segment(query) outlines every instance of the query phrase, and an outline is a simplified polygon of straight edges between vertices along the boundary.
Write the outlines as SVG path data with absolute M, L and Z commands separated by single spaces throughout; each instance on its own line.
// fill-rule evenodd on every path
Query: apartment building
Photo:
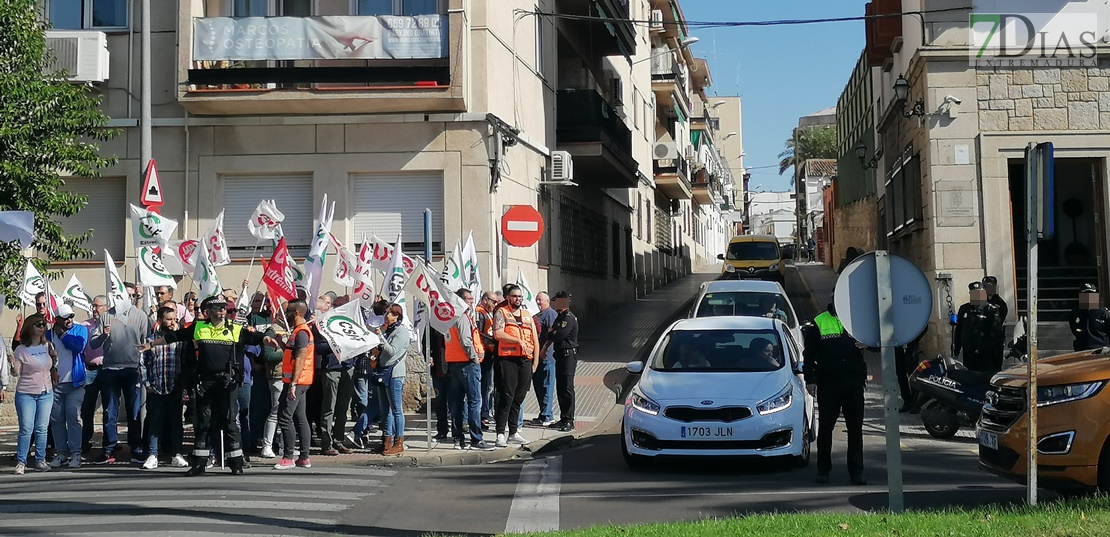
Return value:
M 677 77 L 694 64 L 685 23 L 675 0 L 181 0 L 151 11 L 152 55 L 153 152 L 167 201 L 162 213 L 179 221 L 178 238 L 200 236 L 221 213 L 233 264 L 217 269 L 224 286 L 235 287 L 252 273 L 250 258 L 270 256 L 247 231 L 246 220 L 260 199 L 274 199 L 286 218 L 283 228 L 294 258 L 306 254 L 323 197 L 335 202 L 334 236 L 353 247 L 372 234 L 391 242 L 400 236 L 406 252 L 423 253 L 423 210 L 431 208 L 433 252 L 437 257 L 473 232 L 487 288 L 525 276 L 536 291 L 566 289 L 574 293 L 576 310 L 585 318 L 646 293 L 686 273 L 717 254 L 706 250 L 709 234 L 728 231 L 719 213 L 695 203 L 692 176 L 670 185 L 653 155 L 663 134 L 675 143 L 683 159 L 690 144 L 692 97 L 703 99 L 709 67 L 698 59 L 703 76 Z M 77 274 L 91 294 L 103 290 L 103 252 L 107 250 L 128 275 L 135 272 L 127 203 L 138 204 L 142 165 L 139 154 L 139 2 L 47 0 L 44 12 L 55 27 L 47 37 L 56 50 L 75 40 L 93 40 L 95 54 L 79 50 L 76 62 L 97 62 L 98 67 L 78 79 L 104 98 L 103 108 L 123 134 L 101 147 L 120 160 L 99 179 L 68 178 L 66 188 L 90 195 L 89 207 L 62 223 L 67 231 L 97 230 L 89 244 L 95 258 L 55 265 Z M 531 248 L 508 247 L 499 236 L 501 214 L 511 205 L 533 205 L 545 216 L 547 233 Z M 653 73 L 662 56 L 678 64 L 672 79 L 656 79 Z M 343 293 L 329 280 L 322 287 Z

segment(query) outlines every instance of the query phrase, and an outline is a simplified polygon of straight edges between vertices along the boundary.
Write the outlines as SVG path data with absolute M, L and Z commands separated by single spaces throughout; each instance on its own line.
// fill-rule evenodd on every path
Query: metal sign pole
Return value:
M 897 401 L 899 397 L 895 348 L 892 344 L 895 332 L 893 304 L 893 292 L 891 286 L 891 273 L 889 252 L 878 250 L 875 254 L 876 267 L 877 303 L 882 354 L 881 358 L 884 402 L 884 421 L 886 432 L 886 455 L 889 509 L 893 513 L 900 513 L 904 511 L 903 479 L 900 440 L 900 418 Z
M 1039 160 L 1035 144 L 1030 143 L 1026 152 L 1027 225 L 1028 267 L 1027 295 L 1028 323 L 1027 337 L 1028 353 L 1028 411 L 1027 504 L 1031 506 L 1037 505 L 1037 436 L 1037 376 L 1036 365 L 1038 350 L 1038 304 L 1038 242 L 1040 229 L 1039 206 L 1039 191 L 1041 182 Z
M 425 350 L 425 371 L 423 375 L 425 384 L 426 400 L 426 443 L 429 453 L 432 448 L 432 394 L 432 386 L 431 367 L 432 363 L 431 332 L 430 321 L 426 320 L 431 314 L 431 308 L 429 304 L 425 304 L 425 326 L 424 330 Z M 424 212 L 424 226 L 425 262 L 430 264 L 432 259 L 431 210 L 426 208 Z M 438 394 L 442 398 L 446 394 Z

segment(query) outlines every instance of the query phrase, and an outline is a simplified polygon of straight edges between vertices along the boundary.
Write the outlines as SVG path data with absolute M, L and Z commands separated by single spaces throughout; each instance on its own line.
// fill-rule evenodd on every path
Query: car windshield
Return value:
M 768 372 L 780 369 L 785 363 L 781 341 L 776 330 L 677 330 L 668 335 L 664 344 L 654 358 L 651 366 L 653 370 L 672 372 Z
M 726 257 L 727 260 L 774 260 L 779 259 L 779 249 L 777 243 L 771 242 L 734 242 L 729 245 Z
M 699 303 L 696 316 L 701 317 L 736 316 L 774 318 L 782 321 L 792 328 L 796 327 L 796 322 L 793 311 L 785 305 L 785 298 L 781 295 L 774 293 L 748 292 L 708 292 Z

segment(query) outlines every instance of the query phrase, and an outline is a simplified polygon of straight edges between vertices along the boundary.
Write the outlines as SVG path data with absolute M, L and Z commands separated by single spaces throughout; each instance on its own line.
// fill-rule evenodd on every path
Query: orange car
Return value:
M 1110 352 L 1104 354 L 1107 348 L 1064 355 L 1038 361 L 1038 482 L 1042 487 L 1055 489 L 1096 488 L 1110 493 L 1110 390 L 1106 387 L 1110 379 Z M 990 472 L 1021 482 L 1026 480 L 1028 432 L 1027 370 L 1024 365 L 1000 373 L 993 378 L 981 416 L 978 429 L 980 466 Z

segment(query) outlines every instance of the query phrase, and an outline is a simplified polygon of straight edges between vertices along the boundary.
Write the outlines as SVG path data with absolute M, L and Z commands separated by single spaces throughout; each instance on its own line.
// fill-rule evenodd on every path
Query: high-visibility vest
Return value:
M 241 332 L 241 326 L 229 323 L 225 323 L 218 328 L 207 321 L 196 321 L 193 333 L 194 337 L 194 346 L 197 352 L 197 371 L 201 374 L 217 374 L 227 372 L 236 368 L 238 364 L 234 363 L 239 358 L 236 351 Z
M 457 326 L 452 326 L 445 339 L 445 361 L 449 363 L 462 363 L 467 362 L 471 359 L 461 344 L 460 335 Z M 484 356 L 484 349 L 480 337 L 480 333 L 471 321 L 471 335 L 475 350 L 481 363 Z
M 508 335 L 518 338 L 524 342 L 524 347 L 516 343 L 503 340 L 498 341 L 497 355 L 501 357 L 520 357 L 531 358 L 534 352 L 533 345 L 533 337 L 535 333 L 535 326 L 531 316 L 526 310 L 520 308 L 521 323 L 517 324 L 514 316 L 508 305 L 498 309 L 504 315 L 506 322 L 504 331 Z
M 314 337 L 309 323 L 304 323 L 294 328 L 291 335 L 288 347 L 284 350 L 284 354 L 282 364 L 282 379 L 285 384 L 293 384 L 299 386 L 311 386 L 314 380 L 315 356 Z M 293 354 L 293 346 L 297 338 L 299 332 L 303 332 L 307 333 L 309 340 L 309 344 L 307 348 L 307 355 L 300 376 L 294 381 L 293 376 L 295 372 L 295 360 Z
M 822 339 L 833 338 L 839 337 L 844 334 L 844 329 L 842 324 L 837 317 L 826 311 L 815 317 L 814 322 L 818 329 Z

